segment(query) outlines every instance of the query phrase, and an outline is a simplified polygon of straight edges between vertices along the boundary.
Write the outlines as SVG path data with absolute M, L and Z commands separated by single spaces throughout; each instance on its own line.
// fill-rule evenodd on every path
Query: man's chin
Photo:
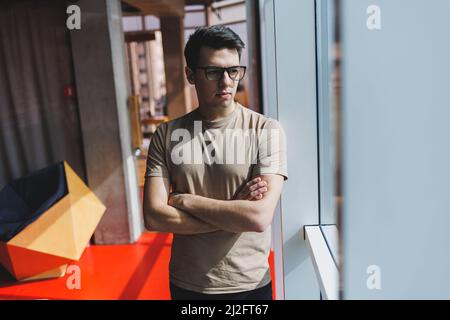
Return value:
M 217 107 L 224 108 L 231 108 L 233 107 L 235 102 L 233 97 L 228 100 L 224 101 L 222 101 L 216 104 Z
M 231 98 L 225 101 L 211 101 L 208 103 L 203 104 L 208 107 L 206 108 L 213 109 L 223 109 L 232 108 L 235 104 L 234 98 Z

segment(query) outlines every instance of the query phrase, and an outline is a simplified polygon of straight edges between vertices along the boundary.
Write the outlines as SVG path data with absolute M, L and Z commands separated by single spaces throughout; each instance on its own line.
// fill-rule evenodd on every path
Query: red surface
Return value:
M 23 248 L 7 244 L 8 250 L 12 262 L 13 260 L 12 269 L 17 279 L 24 279 L 44 272 L 50 270 L 57 268 L 62 265 L 66 264 L 71 263 L 71 260 L 48 254 Z M 33 262 L 35 261 L 39 261 L 39 264 Z
M 80 289 L 70 289 L 70 284 L 75 274 L 67 274 L 61 278 L 20 283 L 16 281 L 0 265 L 0 299 L 122 299 L 131 300 L 140 299 L 159 300 L 170 299 L 168 267 L 170 256 L 171 234 L 157 233 L 144 233 L 137 243 L 131 245 L 91 246 L 86 249 L 81 258 L 75 265 L 79 266 L 80 274 Z M 273 270 L 273 254 L 271 253 L 269 261 Z M 275 279 L 273 273 L 271 279 Z

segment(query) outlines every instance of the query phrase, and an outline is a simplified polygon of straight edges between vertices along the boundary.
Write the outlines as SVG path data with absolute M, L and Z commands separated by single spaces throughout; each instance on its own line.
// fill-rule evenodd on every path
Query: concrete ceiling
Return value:
M 154 15 L 159 17 L 170 16 L 175 16 L 180 17 L 184 16 L 184 0 L 123 0 L 126 4 L 139 10 L 141 15 Z
M 185 0 L 185 4 L 188 5 L 207 5 L 207 6 L 211 5 L 212 2 L 214 2 L 214 0 Z
M 175 16 L 180 17 L 184 16 L 184 5 L 210 5 L 214 0 L 122 0 L 122 9 L 124 15 L 154 15 L 159 17 L 170 16 Z

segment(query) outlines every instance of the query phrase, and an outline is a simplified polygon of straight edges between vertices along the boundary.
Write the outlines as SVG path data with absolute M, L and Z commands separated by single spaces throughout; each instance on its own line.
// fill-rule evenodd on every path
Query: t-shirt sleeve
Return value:
M 284 130 L 279 122 L 271 118 L 262 129 L 258 136 L 258 151 L 257 162 L 253 168 L 252 177 L 267 174 L 278 174 L 283 176 L 285 181 L 288 179 L 287 166 L 287 157 L 286 136 Z
M 166 161 L 166 150 L 165 137 L 167 125 L 164 123 L 159 125 L 154 134 L 152 135 L 151 140 L 149 147 L 147 160 L 146 167 L 145 177 L 169 177 L 167 164 Z

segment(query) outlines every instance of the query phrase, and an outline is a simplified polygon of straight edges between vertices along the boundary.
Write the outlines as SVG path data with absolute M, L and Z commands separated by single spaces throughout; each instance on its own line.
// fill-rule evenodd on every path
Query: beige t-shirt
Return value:
M 287 180 L 286 147 L 286 140 L 284 132 L 278 121 L 266 117 L 236 103 L 236 107 L 232 114 L 217 121 L 203 121 L 197 109 L 179 118 L 160 125 L 152 138 L 148 154 L 146 176 L 168 177 L 173 191 L 193 194 L 220 200 L 231 200 L 240 187 L 255 176 L 266 174 L 280 174 Z M 196 292 L 221 294 L 252 290 L 264 286 L 270 282 L 270 274 L 268 259 L 271 246 L 271 231 L 269 226 L 263 233 L 252 232 L 234 233 L 223 231 L 192 235 L 174 234 L 170 264 L 170 281 L 176 286 Z

